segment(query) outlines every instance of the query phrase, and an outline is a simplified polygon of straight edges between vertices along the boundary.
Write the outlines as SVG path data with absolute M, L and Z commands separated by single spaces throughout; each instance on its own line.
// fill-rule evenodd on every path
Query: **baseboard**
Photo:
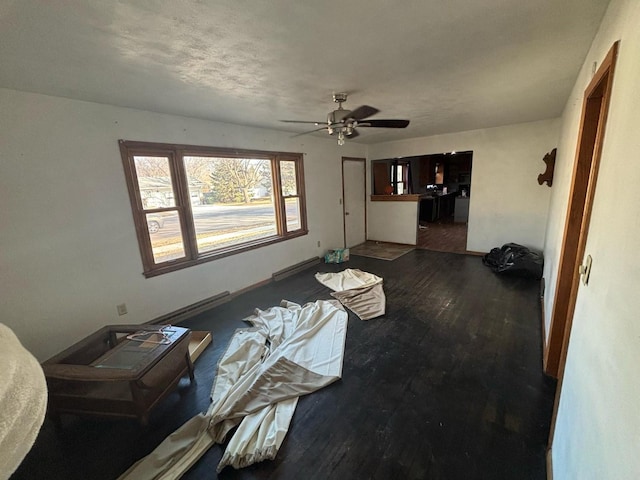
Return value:
M 542 359 L 543 371 L 546 371 L 545 359 L 547 358 L 547 337 L 546 333 L 545 312 L 545 291 L 546 287 L 545 283 L 545 279 L 543 276 L 540 281 L 540 295 L 541 317 L 541 324 L 542 346 Z
M 546 469 L 547 473 L 546 476 L 547 480 L 553 480 L 553 476 L 552 457 L 552 448 L 548 448 L 546 454 Z
M 315 257 L 291 266 L 279 271 L 272 274 L 272 279 L 275 281 L 279 281 L 298 273 L 320 263 L 320 257 Z
M 147 324 L 156 324 L 160 325 L 167 324 L 174 324 L 185 320 L 205 311 L 227 302 L 231 297 L 230 291 L 225 291 L 221 293 L 166 314 L 144 323 Z
M 475 251 L 467 250 L 466 249 L 465 254 L 470 255 L 479 256 L 483 256 L 487 254 L 486 252 L 481 252 Z
M 155 324 L 160 325 L 171 324 L 175 324 L 188 319 L 198 314 L 230 301 L 235 298 L 247 292 L 266 285 L 272 282 L 281 280 L 311 267 L 320 263 L 320 257 L 315 257 L 291 266 L 277 272 L 273 273 L 271 278 L 266 279 L 231 293 L 226 291 L 184 307 L 146 322 L 143 324 Z
M 258 282 L 236 291 L 231 294 L 227 300 L 227 302 L 243 294 L 269 284 L 273 282 L 273 279 L 269 278 Z

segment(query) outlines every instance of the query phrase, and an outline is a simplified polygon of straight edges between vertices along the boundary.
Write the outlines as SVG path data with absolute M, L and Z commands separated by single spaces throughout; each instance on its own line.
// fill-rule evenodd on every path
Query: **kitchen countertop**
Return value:
M 397 202 L 402 201 L 416 202 L 420 200 L 422 196 L 421 194 L 402 194 L 398 195 L 371 195 L 371 201 L 393 201 Z
M 444 194 L 440 192 L 436 193 L 409 194 L 391 195 L 370 195 L 371 201 L 416 201 L 433 199 L 450 196 L 454 196 L 462 198 L 470 198 L 469 196 L 463 197 L 457 192 L 451 192 Z
M 449 196 L 461 197 L 461 196 L 460 192 L 454 191 L 456 192 L 440 193 L 442 192 L 421 194 L 422 199 L 431 199 Z M 466 198 L 470 198 L 468 197 L 463 197 Z

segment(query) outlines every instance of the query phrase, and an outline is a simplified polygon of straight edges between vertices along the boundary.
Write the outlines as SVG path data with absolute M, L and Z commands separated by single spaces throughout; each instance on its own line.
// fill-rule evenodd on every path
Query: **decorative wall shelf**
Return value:
M 546 165 L 546 169 L 544 173 L 538 175 L 538 182 L 541 186 L 545 181 L 550 188 L 552 186 L 556 154 L 556 147 L 550 152 L 544 156 L 543 160 Z

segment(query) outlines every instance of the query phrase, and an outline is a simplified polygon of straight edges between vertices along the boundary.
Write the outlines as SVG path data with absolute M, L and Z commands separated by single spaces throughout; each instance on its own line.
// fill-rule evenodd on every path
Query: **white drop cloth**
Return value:
M 240 468 L 262 460 L 274 458 L 287 432 L 299 396 L 313 392 L 339 379 L 341 375 L 347 324 L 347 314 L 339 303 L 334 301 L 319 301 L 302 306 L 285 301 L 279 306 L 263 311 L 257 310 L 255 315 L 247 319 L 254 327 L 236 331 L 220 363 L 212 391 L 212 403 L 208 411 L 193 418 L 168 437 L 150 454 L 135 464 L 121 476 L 119 480 L 166 480 L 180 478 L 214 443 L 221 443 L 232 428 L 238 426 L 218 467 L 218 472 L 228 465 Z
M 346 269 L 337 273 L 316 273 L 315 278 L 324 285 L 335 291 L 340 291 L 371 286 L 380 283 L 382 283 L 383 279 L 373 274 L 356 269 Z
M 346 269 L 337 273 L 316 273 L 315 277 L 321 283 L 335 291 L 331 295 L 356 314 L 362 320 L 367 320 L 384 315 L 386 310 L 386 299 L 383 288 L 383 279 L 373 274 L 356 269 Z

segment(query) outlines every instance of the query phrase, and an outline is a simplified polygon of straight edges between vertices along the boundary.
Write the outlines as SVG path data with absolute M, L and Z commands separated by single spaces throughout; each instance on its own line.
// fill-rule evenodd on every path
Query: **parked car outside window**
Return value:
M 147 224 L 149 233 L 155 233 L 159 231 L 164 225 L 164 219 L 161 215 L 155 214 L 147 214 Z

